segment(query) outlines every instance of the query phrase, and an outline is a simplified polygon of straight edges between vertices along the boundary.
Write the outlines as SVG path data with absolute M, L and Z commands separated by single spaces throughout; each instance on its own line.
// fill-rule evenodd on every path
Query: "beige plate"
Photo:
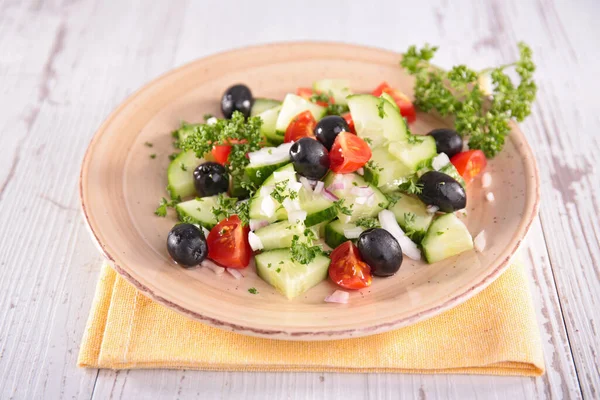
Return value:
M 464 220 L 473 235 L 485 229 L 489 240 L 484 254 L 470 251 L 431 266 L 406 259 L 400 271 L 393 277 L 375 280 L 369 289 L 351 293 L 349 305 L 324 304 L 323 299 L 337 288 L 327 280 L 294 300 L 289 301 L 260 279 L 252 268 L 243 271 L 246 277 L 238 281 L 228 274 L 218 276 L 206 269 L 185 270 L 173 264 L 166 253 L 166 237 L 176 217 L 158 218 L 153 213 L 159 200 L 165 193 L 168 156 L 173 151 L 170 133 L 182 121 L 199 122 L 205 113 L 219 114 L 219 101 L 224 89 L 235 83 L 242 82 L 248 85 L 257 97 L 283 98 L 286 93 L 325 77 L 349 79 L 355 92 L 368 92 L 384 80 L 410 94 L 413 81 L 398 67 L 399 54 L 377 49 L 332 43 L 286 43 L 236 50 L 199 60 L 175 70 L 153 81 L 126 100 L 99 129 L 88 148 L 82 167 L 80 182 L 81 200 L 85 217 L 95 239 L 106 256 L 122 276 L 153 299 L 187 316 L 224 329 L 250 335 L 289 340 L 323 340 L 363 336 L 391 330 L 429 318 L 463 302 L 486 287 L 506 269 L 538 210 L 539 194 L 539 179 L 534 157 L 522 133 L 515 127 L 502 153 L 487 166 L 493 177 L 492 189 L 496 199 L 493 203 L 486 202 L 479 181 L 472 183 L 468 190 L 468 217 Z M 416 133 L 425 133 L 444 124 L 432 116 L 419 114 L 417 123 L 410 128 Z M 247 291 L 253 286 L 260 292 L 254 296 Z M 153 142 L 154 148 L 145 147 L 144 142 Z M 150 153 L 157 153 L 156 160 L 149 157 Z

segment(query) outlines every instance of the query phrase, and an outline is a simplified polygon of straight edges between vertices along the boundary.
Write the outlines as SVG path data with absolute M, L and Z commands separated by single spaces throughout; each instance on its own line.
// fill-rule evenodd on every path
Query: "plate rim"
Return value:
M 252 336 L 275 339 L 308 341 L 317 340 L 332 340 L 372 335 L 411 325 L 442 313 L 461 304 L 479 293 L 488 286 L 505 271 L 522 243 L 538 213 L 540 201 L 540 183 L 539 170 L 532 149 L 525 136 L 516 123 L 510 122 L 511 130 L 509 138 L 517 148 L 521 147 L 520 152 L 530 157 L 519 157 L 523 162 L 526 175 L 525 211 L 515 232 L 505 250 L 506 257 L 499 262 L 492 271 L 477 283 L 457 293 L 442 303 L 415 314 L 394 321 L 371 325 L 367 327 L 337 330 L 320 331 L 296 329 L 280 330 L 261 328 L 233 323 L 201 314 L 183 307 L 156 293 L 150 288 L 139 281 L 110 254 L 94 229 L 88 213 L 84 192 L 87 169 L 94 146 L 115 117 L 146 90 L 162 80 L 210 59 L 231 55 L 237 52 L 285 46 L 305 47 L 322 46 L 346 47 L 351 50 L 367 50 L 383 52 L 401 58 L 401 53 L 377 47 L 330 41 L 283 41 L 259 45 L 238 47 L 196 59 L 166 72 L 151 80 L 132 93 L 113 110 L 96 130 L 88 145 L 81 163 L 79 178 L 79 198 L 84 220 L 94 242 L 112 266 L 124 279 L 153 300 L 188 317 L 215 327 Z

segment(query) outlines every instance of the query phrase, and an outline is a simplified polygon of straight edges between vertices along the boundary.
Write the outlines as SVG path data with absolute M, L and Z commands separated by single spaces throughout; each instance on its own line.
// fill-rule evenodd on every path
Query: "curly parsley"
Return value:
M 427 45 L 420 49 L 412 45 L 403 55 L 400 65 L 416 78 L 415 89 L 416 105 L 425 112 L 435 110 L 443 116 L 453 115 L 455 128 L 461 135 L 469 137 L 469 148 L 480 149 L 490 158 L 494 157 L 503 147 L 506 137 L 510 131 L 509 121 L 514 120 L 521 122 L 531 113 L 531 106 L 536 96 L 537 88 L 533 78 L 535 67 L 532 57 L 532 51 L 524 42 L 518 44 L 520 58 L 516 62 L 475 72 L 464 65 L 458 65 L 447 71 L 433 67 L 430 62 L 438 48 Z M 520 79 L 518 84 L 514 83 L 504 70 L 513 66 Z M 492 81 L 489 90 L 483 82 L 488 78 Z
M 350 216 L 352 215 L 352 205 L 349 207 L 344 206 L 344 203 L 345 199 L 342 199 L 338 200 L 333 203 L 336 208 L 337 213 L 341 213 L 345 215 Z
M 257 289 L 253 287 L 251 288 L 250 289 L 249 287 L 248 292 L 252 294 L 257 294 L 259 293 Z
M 363 217 L 359 218 L 354 222 L 356 226 L 362 227 L 366 229 L 376 228 L 379 227 L 379 223 L 377 219 L 376 218 L 368 217 Z
M 221 192 L 218 196 L 216 206 L 213 206 L 211 210 L 215 217 L 219 221 L 228 218 L 232 215 L 237 215 L 244 226 L 249 224 L 249 201 L 244 201 L 238 202 L 236 198 L 232 198 L 228 197 Z
M 158 206 L 154 213 L 158 216 L 162 217 L 166 217 L 168 208 L 174 208 L 177 204 L 181 202 L 181 198 L 180 197 L 176 197 L 176 198 L 170 201 L 163 197 L 160 201 Z
M 280 182 L 276 183 L 273 190 L 270 194 L 271 197 L 280 203 L 283 203 L 284 200 L 289 197 L 291 200 L 295 200 L 298 196 L 298 192 L 292 190 L 288 190 L 289 178 Z
M 412 194 L 416 195 L 421 193 L 423 189 L 423 184 L 419 183 L 418 182 L 418 177 L 414 176 L 410 178 L 407 181 L 402 183 L 398 186 L 400 191 L 410 194 Z
M 380 118 L 383 118 L 387 115 L 384 109 L 385 102 L 386 100 L 382 98 L 380 98 L 377 106 L 378 110 L 378 114 Z
M 311 238 L 307 237 L 304 238 L 304 241 L 301 241 L 299 235 L 294 235 L 292 240 L 291 249 L 290 247 L 292 260 L 301 264 L 305 265 L 311 263 L 322 250 L 320 246 L 316 245 L 312 245 L 313 243 Z

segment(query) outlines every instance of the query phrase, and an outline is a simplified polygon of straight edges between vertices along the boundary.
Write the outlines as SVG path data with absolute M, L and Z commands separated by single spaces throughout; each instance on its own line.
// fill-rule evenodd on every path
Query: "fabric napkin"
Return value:
M 159 368 L 240 371 L 309 371 L 484 374 L 538 376 L 544 374 L 544 364 L 540 337 L 524 267 L 521 263 L 515 263 L 500 277 L 481 293 L 456 308 L 423 322 L 397 330 L 367 337 L 333 341 L 311 342 L 283 341 L 257 338 L 224 331 L 189 319 L 148 299 L 123 279 L 108 265 L 103 266 L 79 355 L 78 365 L 82 367 L 121 369 L 144 368 Z

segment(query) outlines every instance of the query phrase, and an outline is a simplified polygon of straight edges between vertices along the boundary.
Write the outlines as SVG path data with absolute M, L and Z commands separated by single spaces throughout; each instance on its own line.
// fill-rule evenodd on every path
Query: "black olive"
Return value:
M 184 267 L 189 268 L 199 265 L 207 256 L 208 250 L 206 240 L 203 231 L 194 225 L 186 223 L 182 223 L 174 226 L 168 234 L 167 243 L 167 249 L 169 254 L 173 260 Z
M 381 228 L 372 228 L 361 233 L 358 239 L 357 244 L 360 254 L 364 261 L 371 267 L 371 271 L 373 275 L 383 277 L 394 275 L 399 269 L 403 260 L 403 256 L 401 247 L 397 240 L 387 231 Z
M 229 185 L 229 176 L 226 170 L 222 165 L 215 162 L 205 162 L 197 167 L 193 172 L 194 184 L 198 197 L 204 197 L 216 195 L 220 193 L 227 192 Z
M 351 130 L 343 117 L 333 115 L 331 116 L 327 116 L 321 119 L 316 126 L 314 132 L 318 140 L 325 146 L 327 150 L 331 150 L 334 142 L 337 135 L 343 131 L 349 132 Z
M 429 171 L 419 178 L 418 183 L 422 189 L 418 196 L 425 204 L 439 207 L 439 211 L 449 213 L 462 209 L 466 207 L 466 194 L 464 188 L 453 178 L 448 175 L 438 171 Z
M 431 136 L 435 139 L 437 151 L 439 153 L 445 153 L 449 158 L 461 152 L 463 147 L 463 141 L 460 135 L 454 130 L 445 128 L 435 129 L 427 134 Z
M 329 154 L 325 146 L 315 139 L 304 137 L 295 142 L 291 147 L 289 152 L 295 169 L 298 174 L 309 179 L 318 180 L 327 174 L 330 165 Z
M 232 86 L 225 91 L 221 100 L 221 109 L 223 114 L 226 119 L 230 119 L 234 111 L 240 111 L 247 119 L 250 113 L 254 100 L 251 91 L 246 85 L 241 84 L 237 84 Z

